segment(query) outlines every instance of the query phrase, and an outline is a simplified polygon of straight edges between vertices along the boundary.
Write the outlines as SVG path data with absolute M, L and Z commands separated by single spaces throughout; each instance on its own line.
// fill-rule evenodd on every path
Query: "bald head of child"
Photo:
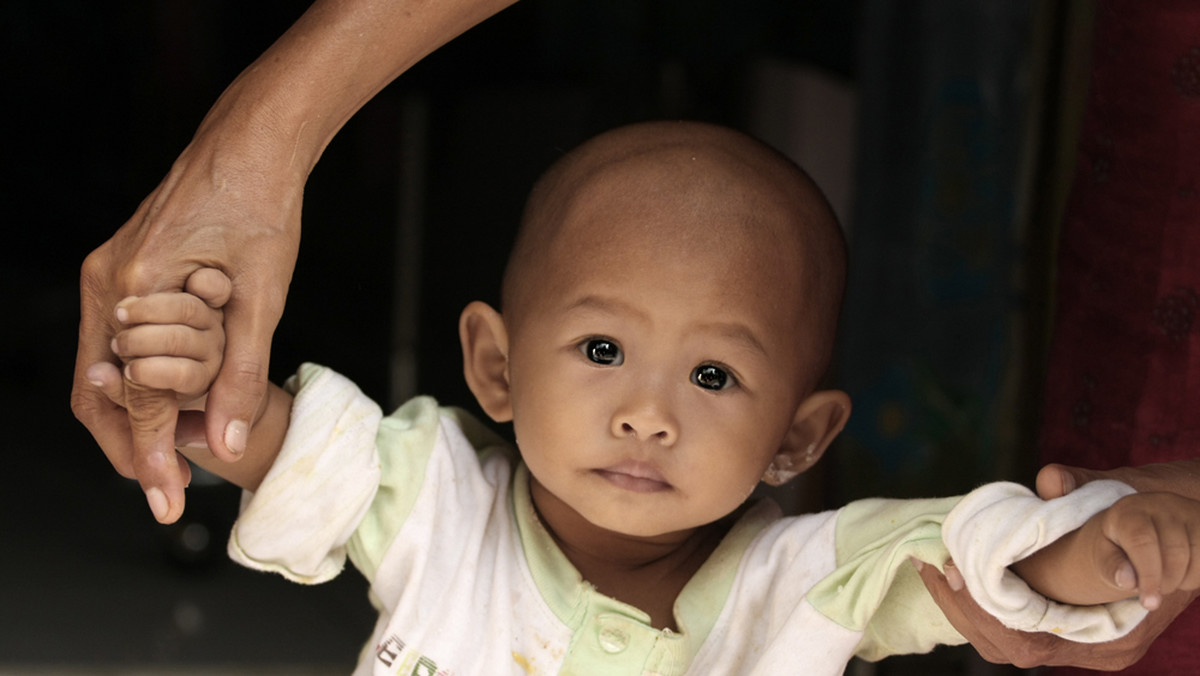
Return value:
M 520 450 L 536 482 L 556 484 L 559 497 L 573 490 L 571 471 L 617 489 L 573 507 L 590 520 L 651 533 L 674 527 L 693 527 L 732 511 L 763 477 L 774 484 L 810 467 L 844 423 L 850 403 L 843 393 L 815 391 L 832 351 L 845 274 L 845 247 L 836 219 L 819 189 L 794 163 L 759 141 L 725 128 L 686 121 L 630 125 L 598 136 L 562 158 L 534 185 L 504 277 L 501 314 L 478 303 L 466 308 L 461 325 L 467 380 L 485 412 L 498 421 L 512 420 Z M 687 492 L 706 494 L 705 484 L 732 480 L 736 488 L 708 492 L 715 509 L 682 510 L 680 519 L 634 525 L 616 513 L 623 492 L 651 500 Z M 655 450 L 700 440 L 738 448 L 727 462 L 677 452 L 658 456 Z M 574 467 L 558 462 L 566 450 L 592 435 L 606 438 Z M 698 487 L 685 489 L 686 477 L 699 477 Z

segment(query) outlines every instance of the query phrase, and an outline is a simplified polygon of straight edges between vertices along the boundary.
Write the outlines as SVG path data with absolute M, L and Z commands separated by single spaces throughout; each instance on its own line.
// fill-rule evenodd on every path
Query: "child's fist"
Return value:
M 182 404 L 192 403 L 206 393 L 220 369 L 225 343 L 222 307 L 230 298 L 231 282 L 220 270 L 206 268 L 192 274 L 183 292 L 158 293 L 143 297 L 132 297 L 122 300 L 115 310 L 118 320 L 124 327 L 112 340 L 112 350 L 124 363 L 124 378 L 140 387 L 176 391 Z M 106 386 L 105 391 L 111 398 L 117 393 Z
M 1115 560 L 1109 557 L 1114 583 L 1121 589 L 1136 590 L 1144 607 L 1153 611 L 1161 605 L 1162 597 L 1181 590 L 1190 591 L 1200 588 L 1200 502 L 1171 493 L 1140 493 L 1123 498 L 1105 511 L 1095 523 L 1106 540 L 1119 548 L 1123 554 Z

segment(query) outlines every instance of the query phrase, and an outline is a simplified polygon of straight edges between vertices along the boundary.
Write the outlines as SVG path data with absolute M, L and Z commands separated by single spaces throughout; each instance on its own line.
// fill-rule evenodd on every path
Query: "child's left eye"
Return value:
M 707 364 L 696 367 L 691 374 L 691 382 L 696 385 L 702 388 L 716 391 L 726 389 L 734 384 L 734 378 L 724 369 L 715 365 L 710 364 Z

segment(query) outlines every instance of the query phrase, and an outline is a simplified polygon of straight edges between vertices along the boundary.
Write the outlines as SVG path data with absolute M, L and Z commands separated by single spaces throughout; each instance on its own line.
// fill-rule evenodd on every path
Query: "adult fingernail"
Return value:
M 924 563 L 918 559 L 910 556 L 909 559 L 918 572 L 923 571 Z
M 1063 491 L 1064 495 L 1073 491 L 1076 487 L 1076 480 L 1072 472 L 1063 472 L 1062 477 Z
M 158 487 L 153 487 L 146 490 L 145 494 L 150 508 L 155 518 L 160 522 L 164 521 L 168 514 L 169 510 L 169 504 L 165 495 Z
M 1141 603 L 1144 608 L 1151 611 L 1156 610 L 1161 604 L 1161 597 L 1155 594 L 1145 596 L 1141 599 Z
M 89 383 L 98 388 L 104 388 L 105 382 L 101 376 L 103 367 L 101 364 L 93 364 L 85 370 L 85 377 Z
M 225 444 L 232 453 L 239 456 L 243 454 L 246 448 L 248 433 L 248 426 L 246 422 L 238 420 L 234 420 L 229 423 L 226 428 L 224 438 Z

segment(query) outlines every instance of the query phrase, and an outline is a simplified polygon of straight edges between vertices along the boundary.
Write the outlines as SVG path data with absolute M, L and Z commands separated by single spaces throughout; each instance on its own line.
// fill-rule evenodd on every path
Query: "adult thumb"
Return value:
M 1095 472 L 1082 468 L 1053 463 L 1040 468 L 1036 480 L 1036 489 L 1040 498 L 1047 500 L 1057 498 L 1068 494 L 1080 486 L 1100 477 Z
M 230 303 L 225 312 L 226 345 L 221 369 L 210 391 L 205 410 L 206 436 L 210 450 L 220 459 L 231 462 L 239 459 L 245 451 L 250 432 L 267 389 L 270 346 L 274 323 L 269 325 L 251 309 Z

